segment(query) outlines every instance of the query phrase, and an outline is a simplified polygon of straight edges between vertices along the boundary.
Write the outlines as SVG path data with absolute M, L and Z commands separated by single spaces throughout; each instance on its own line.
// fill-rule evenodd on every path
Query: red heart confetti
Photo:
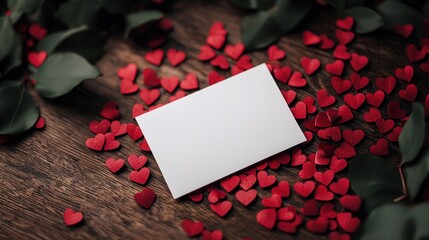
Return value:
M 353 233 L 357 230 L 360 225 L 360 219 L 355 217 L 352 217 L 352 214 L 347 212 L 341 212 L 337 214 L 337 220 L 340 227 L 346 232 Z
M 263 206 L 267 207 L 268 208 L 280 208 L 282 204 L 282 199 L 281 195 L 277 194 L 273 194 L 269 197 L 265 198 L 263 198 L 261 202 Z
M 357 91 L 362 89 L 366 87 L 369 83 L 369 79 L 366 77 L 362 77 L 358 74 L 356 73 L 352 73 L 350 77 L 350 82 L 351 80 L 352 85 Z
M 387 140 L 383 138 L 380 138 L 374 145 L 370 146 L 370 152 L 375 155 L 384 156 L 390 155 L 389 154 L 389 149 Z
M 350 16 L 348 16 L 343 19 L 337 19 L 336 22 L 336 26 L 342 29 L 347 30 L 351 30 L 353 26 L 354 22 L 354 19 Z
M 385 97 L 384 91 L 379 90 L 374 93 L 366 93 L 366 101 L 369 105 L 379 108 Z
M 224 55 L 217 55 L 215 58 L 210 61 L 210 64 L 213 66 L 218 67 L 223 70 L 225 70 L 229 68 L 230 66 L 228 61 Z
M 278 185 L 272 188 L 271 194 L 278 194 L 282 196 L 283 197 L 289 197 L 290 193 L 290 186 L 288 182 L 286 181 L 279 181 Z
M 151 90 L 143 88 L 142 90 L 141 88 L 139 95 L 142 100 L 145 104 L 149 106 L 156 102 L 156 100 L 158 100 L 160 96 L 160 91 L 157 89 L 151 89 Z
M 314 199 L 310 199 L 304 203 L 304 207 L 300 209 L 300 211 L 303 215 L 308 216 L 317 216 L 319 212 L 318 204 L 317 203 Z
M 245 49 L 245 48 L 244 44 L 240 43 L 238 43 L 234 45 L 227 45 L 224 50 L 225 54 L 232 59 L 235 60 L 239 59 L 241 55 L 242 55 Z
M 346 45 L 352 41 L 355 37 L 355 36 L 354 32 L 349 31 L 345 31 L 338 29 L 335 31 L 335 35 L 336 37 L 340 43 L 341 44 Z
M 232 204 L 230 201 L 226 200 L 225 201 L 214 204 L 210 204 L 210 206 L 211 210 L 217 214 L 221 217 L 223 217 L 227 215 L 232 208 Z
M 355 53 L 352 53 L 351 56 L 350 63 L 354 71 L 358 72 L 359 71 L 365 67 L 368 63 L 369 61 L 367 57 L 365 56 L 359 55 Z
M 113 101 L 110 101 L 105 104 L 100 113 L 101 116 L 105 118 L 110 120 L 114 120 L 120 117 L 120 113 L 118 109 L 118 105 L 117 103 Z
M 146 188 L 139 192 L 134 195 L 134 198 L 137 204 L 141 207 L 148 209 L 151 207 L 154 202 L 156 198 L 156 195 L 154 191 L 150 188 Z
M 328 230 L 329 222 L 327 218 L 322 216 L 320 216 L 315 220 L 312 219 L 307 221 L 306 226 L 309 231 L 316 233 L 324 233 Z
M 39 67 L 43 64 L 47 57 L 47 53 L 45 51 L 41 51 L 39 52 L 30 52 L 28 55 L 28 60 L 30 64 L 37 68 Z
M 410 62 L 417 62 L 421 60 L 425 57 L 425 52 L 421 51 L 423 50 L 418 50 L 416 46 L 412 44 L 408 44 L 410 45 L 407 45 L 406 50 L 407 55 Z
M 129 63 L 128 65 L 119 69 L 117 75 L 123 80 L 127 80 L 133 82 L 134 82 L 135 79 L 137 74 L 138 68 L 137 70 L 137 65 L 133 63 Z
M 189 219 L 184 219 L 182 222 L 182 228 L 185 232 L 187 235 L 187 236 L 191 238 L 199 235 L 203 232 L 204 228 L 204 227 L 203 223 L 199 221 L 195 221 L 195 222 Z
M 198 55 L 198 59 L 200 59 L 202 61 L 207 61 L 213 59 L 216 55 L 216 53 L 210 46 L 204 45 L 200 48 L 200 53 Z
M 346 178 L 341 178 L 336 182 L 334 182 L 329 185 L 329 190 L 330 190 L 334 193 L 340 195 L 344 195 L 346 194 L 348 190 L 350 185 L 350 181 Z
M 287 83 L 290 78 L 291 74 L 292 76 L 292 71 L 290 67 L 286 66 L 279 68 L 274 69 L 274 76 L 275 78 L 283 83 Z
M 418 90 L 417 86 L 413 84 L 408 84 L 405 89 L 400 90 L 398 96 L 406 101 L 410 102 L 414 102 L 417 96 Z
M 150 175 L 150 171 L 148 168 L 144 167 L 145 168 L 142 168 L 138 171 L 132 171 L 129 175 L 129 179 L 134 182 L 142 185 L 146 184 L 147 181 Z
M 403 68 L 398 68 L 395 70 L 395 74 L 398 78 L 407 82 L 410 82 L 412 80 L 414 73 L 414 68 L 410 65 L 408 65 Z
M 135 154 L 130 154 L 127 159 L 129 164 L 134 170 L 138 170 L 142 168 L 147 162 L 147 157 L 143 155 L 142 156 L 138 156 Z
M 320 66 L 320 61 L 317 59 L 311 59 L 307 57 L 303 57 L 302 59 L 301 57 L 301 63 L 302 67 L 306 73 L 307 75 L 311 75 L 315 72 L 317 71 Z
M 326 171 L 322 173 L 323 172 L 317 172 L 314 174 L 314 178 L 320 183 L 327 186 L 328 185 L 330 184 L 334 177 L 334 172 L 331 170 L 326 170 Z
M 129 123 L 127 126 L 127 132 L 129 136 L 130 136 L 132 140 L 136 141 L 143 137 L 143 134 L 139 126 L 136 125 L 132 123 Z
M 339 200 L 340 203 L 344 208 L 354 212 L 359 210 L 361 206 L 362 202 L 362 200 L 359 196 L 355 195 L 344 195 L 346 196 L 342 196 Z
M 168 78 L 165 77 L 161 78 L 160 83 L 161 81 L 161 85 L 167 92 L 172 93 L 178 86 L 180 81 L 178 77 L 176 76 L 172 76 Z
M 258 183 L 261 188 L 265 188 L 273 185 L 276 181 L 276 177 L 273 175 L 267 175 L 269 174 L 265 171 L 260 171 L 259 173 L 258 171 L 257 177 Z
M 333 193 L 328 191 L 327 187 L 323 185 L 319 185 L 316 189 L 315 192 L 314 199 L 321 201 L 330 201 L 334 198 L 334 194 Z M 330 187 L 332 185 L 331 183 Z
M 64 221 L 67 227 L 68 226 L 72 226 L 81 223 L 83 220 L 83 213 L 81 212 L 75 212 L 73 209 L 69 208 L 68 208 L 64 211 L 63 216 Z
M 149 52 L 148 51 L 145 55 L 145 58 L 149 63 L 154 65 L 156 66 L 160 66 L 164 58 L 164 50 L 160 49 L 156 49 L 156 50 Z
M 157 75 L 156 71 L 151 68 L 147 68 L 143 70 L 143 82 L 146 86 L 151 87 L 158 87 L 160 84 L 160 79 Z
M 167 52 L 167 58 L 173 67 L 177 66 L 184 62 L 186 58 L 186 56 L 185 52 L 176 50 L 177 49 L 169 49 Z
M 304 44 L 308 46 L 310 45 L 314 45 L 319 44 L 321 40 L 319 36 L 310 31 L 304 31 L 302 35 L 302 37 Z
M 120 146 L 120 142 L 116 140 L 115 141 L 115 137 L 112 133 L 108 133 L 104 135 L 105 137 L 105 142 L 103 150 L 107 151 L 114 150 L 118 149 Z
M 257 196 L 257 191 L 253 189 L 251 189 L 247 191 L 243 190 L 239 190 L 235 195 L 236 199 L 242 204 L 245 206 L 247 206 L 255 200 Z
M 36 23 L 32 23 L 28 29 L 29 34 L 36 39 L 40 41 L 41 40 L 45 37 L 47 33 L 47 29 L 43 28 L 43 27 Z
M 241 179 L 240 178 L 239 176 L 234 175 L 221 181 L 220 183 L 223 189 L 225 189 L 225 191 L 229 193 L 230 192 L 236 188 L 239 184 Z
M 314 190 L 316 185 L 314 181 L 307 181 L 303 183 L 302 182 L 298 182 L 294 184 L 293 189 L 294 187 L 295 192 L 303 197 L 308 197 Z
M 286 57 L 286 53 L 285 51 L 280 49 L 275 45 L 271 45 L 268 49 L 268 56 L 269 60 L 281 60 L 285 58 Z
M 405 24 L 403 25 L 399 24 L 395 24 L 394 26 L 394 30 L 400 35 L 405 38 L 409 38 L 412 32 L 413 32 L 414 26 L 411 24 Z
M 338 59 L 345 60 L 349 60 L 351 56 L 351 53 L 347 51 L 347 47 L 345 45 L 341 45 L 341 44 L 337 46 L 334 51 L 333 56 Z
M 327 64 L 325 68 L 327 72 L 333 75 L 341 76 L 343 72 L 344 66 L 344 65 L 343 61 L 339 60 L 336 60 L 332 63 Z
M 180 88 L 182 88 L 184 90 L 191 90 L 198 89 L 199 87 L 198 80 L 196 74 L 192 73 L 190 73 L 186 75 L 184 80 L 180 82 Z
M 344 140 L 348 143 L 353 146 L 355 146 L 364 139 L 365 135 L 364 131 L 359 129 L 355 130 L 345 129 L 342 133 Z
M 277 221 L 277 213 L 275 209 L 270 208 L 268 209 L 264 209 L 260 211 L 256 214 L 256 219 L 259 224 L 268 229 L 273 229 Z
M 86 140 L 86 146 L 91 149 L 97 151 L 101 151 L 103 148 L 105 141 L 105 135 L 100 133 L 101 134 L 97 134 L 94 138 L 90 138 Z
M 223 235 L 222 231 L 218 230 L 214 230 L 211 232 L 207 230 L 204 230 L 202 234 L 202 240 L 221 240 L 223 239 Z
M 114 158 L 108 158 L 105 162 L 105 164 L 109 170 L 113 173 L 115 173 L 117 172 L 124 166 L 125 162 L 123 159 L 119 159 L 115 160 Z

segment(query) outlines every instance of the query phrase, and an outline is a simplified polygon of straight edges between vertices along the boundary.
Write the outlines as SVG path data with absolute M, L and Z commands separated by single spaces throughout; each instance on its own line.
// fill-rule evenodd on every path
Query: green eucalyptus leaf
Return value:
M 37 82 L 36 87 L 43 96 L 47 98 L 53 98 L 61 96 L 69 92 L 81 82 L 86 79 L 91 79 L 100 75 L 98 69 L 89 63 L 82 57 L 74 53 L 54 53 L 48 57 L 44 63 L 35 74 L 33 77 Z
M 1 61 L 11 52 L 14 45 L 14 43 L 17 39 L 18 37 L 16 33 L 13 28 L 10 18 L 7 16 L 1 19 L 0 32 L 0 61 Z
M 22 134 L 33 126 L 37 120 L 39 116 L 39 111 L 32 98 L 18 82 L 7 82 L 0 84 L 0 134 L 10 135 L 14 136 Z
M 414 28 L 414 34 L 418 37 L 423 36 L 423 14 L 415 9 L 399 1 L 384 1 L 376 7 L 377 11 L 379 12 L 382 17 L 385 24 L 386 29 L 393 31 L 396 24 L 413 24 Z
M 276 5 L 270 9 L 265 11 L 260 11 L 244 18 L 242 25 L 241 38 L 247 49 L 257 49 L 266 47 L 277 39 L 282 35 L 290 31 L 300 23 L 313 7 L 313 1 L 277 0 Z
M 345 0 L 347 7 L 352 7 L 361 6 L 365 5 L 366 1 L 367 0 Z
M 412 112 L 409 119 L 407 121 L 402 130 L 398 140 L 400 149 L 402 156 L 402 162 L 407 163 L 413 161 L 416 156 L 418 155 L 421 148 L 423 144 L 425 132 L 425 113 L 423 105 L 421 103 L 415 102 L 412 106 Z
M 273 6 L 275 1 L 276 0 L 230 0 L 231 2 L 237 6 L 245 9 L 254 10 L 262 10 L 267 9 Z
M 69 0 L 61 4 L 57 12 L 58 18 L 63 22 L 70 28 L 78 27 L 83 25 L 92 26 L 95 24 L 98 12 L 100 6 L 96 0 Z
M 69 29 L 70 30 L 61 31 L 49 34 L 43 40 L 38 43 L 36 47 L 37 51 L 44 51 L 48 53 L 48 54 L 54 51 L 57 46 L 58 46 L 64 41 L 68 38 L 79 32 L 87 30 L 89 28 L 86 26 L 81 26 L 81 27 Z
M 410 195 L 411 199 L 415 199 L 420 191 L 423 184 L 427 178 L 429 174 L 429 150 L 425 150 L 420 153 L 416 160 L 412 163 L 404 165 L 404 171 L 406 183 L 409 195 Z
M 413 240 L 420 240 L 424 239 L 425 240 L 429 239 L 429 230 L 428 226 L 429 220 L 429 203 L 423 203 L 425 204 L 420 204 L 414 207 L 410 213 L 409 222 L 411 222 L 414 227 L 413 232 L 408 236 L 413 236 Z
M 368 213 L 377 207 L 383 204 L 391 202 L 396 198 L 403 194 L 401 180 L 398 169 L 388 160 L 371 154 L 361 154 L 356 157 L 353 160 L 350 167 L 350 176 L 351 186 L 354 192 L 364 200 L 364 206 Z
M 130 31 L 144 24 L 157 20 L 161 19 L 164 15 L 160 11 L 154 10 L 146 10 L 148 11 L 144 11 L 136 12 L 126 15 L 126 28 L 125 35 L 127 38 L 130 32 Z
M 14 69 L 20 66 L 22 62 L 23 55 L 22 46 L 22 40 L 20 39 L 16 39 L 18 40 L 14 41 L 12 49 L 8 56 L 4 59 L 0 67 L 1 74 L 2 76 L 7 74 Z
M 44 0 L 9 0 L 7 1 L 8 5 L 8 8 L 14 12 L 25 12 L 30 13 L 34 12 L 40 8 L 44 2 Z
M 138 1 L 139 0 L 98 0 L 99 4 L 109 12 L 112 13 L 124 13 Z
M 378 13 L 371 9 L 366 7 L 354 7 L 352 8 L 351 8 L 346 11 L 347 15 L 351 16 L 354 18 L 355 22 L 355 31 L 358 33 L 362 34 L 366 33 L 371 32 L 378 29 L 383 26 L 383 21 L 381 17 Z

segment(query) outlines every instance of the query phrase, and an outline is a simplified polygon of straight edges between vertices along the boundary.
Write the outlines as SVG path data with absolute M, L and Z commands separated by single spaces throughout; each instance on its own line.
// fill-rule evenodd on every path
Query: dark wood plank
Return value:
M 110 173 L 103 164 L 109 156 L 124 158 L 132 153 L 141 153 L 136 143 L 126 136 L 121 138 L 122 148 L 116 152 L 95 153 L 85 147 L 85 140 L 92 135 L 87 127 L 91 120 L 100 120 L 99 111 L 109 99 L 119 102 L 123 122 L 132 122 L 131 111 L 133 104 L 141 101 L 137 95 L 124 97 L 119 92 L 119 80 L 116 74 L 118 68 L 134 61 L 141 70 L 149 66 L 143 57 L 146 50 L 133 42 L 112 37 L 106 48 L 106 53 L 97 65 L 104 75 L 94 80 L 89 80 L 66 96 L 55 100 L 42 99 L 33 93 L 48 123 L 45 131 L 34 131 L 17 142 L 0 146 L 0 238 L 27 239 L 187 239 L 181 228 L 181 219 L 188 218 L 202 221 L 208 229 L 221 229 L 227 239 L 238 239 L 248 236 L 258 239 L 325 239 L 327 236 L 310 234 L 302 226 L 297 235 L 288 235 L 277 230 L 269 231 L 260 226 L 255 219 L 256 212 L 262 208 L 260 201 L 248 208 L 242 207 L 235 199 L 233 194 L 227 195 L 234 205 L 232 212 L 226 218 L 220 218 L 210 210 L 207 200 L 197 204 L 187 199 L 173 200 L 153 157 L 148 153 L 151 178 L 148 184 L 157 194 L 157 200 L 150 210 L 140 209 L 133 200 L 133 194 L 143 189 L 128 180 L 129 168 L 116 175 Z M 157 70 L 161 76 L 177 75 L 181 79 L 189 72 L 195 72 L 198 76 L 201 88 L 207 86 L 207 74 L 213 67 L 197 60 L 199 48 L 204 42 L 209 28 L 214 21 L 222 20 L 229 31 L 229 42 L 239 43 L 240 21 L 244 12 L 232 6 L 226 1 L 211 1 L 196 0 L 175 2 L 167 12 L 176 26 L 164 48 L 172 47 L 186 51 L 188 60 L 177 68 L 165 64 Z M 407 64 L 405 53 L 406 41 L 389 33 L 380 32 L 359 37 L 351 46 L 351 50 L 369 57 L 371 64 L 361 73 L 371 78 L 371 82 L 366 91 L 375 91 L 375 78 L 390 76 L 396 67 Z M 301 29 L 283 38 L 277 44 L 287 52 L 287 59 L 281 62 L 300 71 L 300 59 L 304 56 L 320 59 L 323 66 L 332 61 L 331 51 L 323 51 L 303 46 L 301 39 Z M 310 30 L 334 36 L 334 12 L 328 8 L 316 13 L 304 23 Z M 300 101 L 306 96 L 315 96 L 318 89 L 325 88 L 338 97 L 337 106 L 342 102 L 341 97 L 335 94 L 329 81 L 330 77 L 325 71 L 319 71 L 314 76 L 308 77 L 308 86 L 297 91 Z M 355 113 L 355 120 L 344 127 L 364 130 L 368 136 L 358 148 L 358 152 L 366 152 L 375 141 L 382 136 L 374 129 L 374 125 L 364 123 L 361 115 L 369 109 L 367 105 Z M 66 207 L 72 207 L 84 213 L 85 223 L 78 227 L 70 228 L 63 225 L 62 214 Z M 279 180 L 287 180 L 292 184 L 298 181 L 298 168 L 284 167 L 275 172 Z M 429 82 L 423 73 L 416 71 L 414 82 L 420 87 L 419 102 L 427 95 Z M 256 65 L 267 60 L 265 51 L 249 53 Z M 302 208 L 304 200 L 293 194 L 285 203 Z M 392 159 L 399 161 L 397 144 L 390 144 Z M 305 155 L 315 151 L 317 141 L 304 148 Z M 270 193 L 264 190 L 258 191 L 261 198 Z M 405 88 L 405 83 L 398 80 L 398 89 Z M 166 102 L 169 94 L 164 94 L 159 102 Z M 383 115 L 386 116 L 386 100 L 382 106 Z M 281 89 L 290 89 L 286 85 L 279 83 Z M 403 104 L 404 109 L 410 110 L 410 104 Z M 395 93 L 388 99 L 399 99 Z M 351 72 L 349 66 L 345 76 Z

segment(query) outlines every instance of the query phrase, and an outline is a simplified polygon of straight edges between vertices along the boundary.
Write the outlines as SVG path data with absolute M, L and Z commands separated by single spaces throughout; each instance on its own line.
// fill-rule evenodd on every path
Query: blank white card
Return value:
M 136 119 L 148 143 L 172 194 L 175 199 L 240 170 L 282 151 L 292 147 L 306 140 L 280 91 L 265 64 L 262 64 L 253 68 L 154 110 L 139 116 Z

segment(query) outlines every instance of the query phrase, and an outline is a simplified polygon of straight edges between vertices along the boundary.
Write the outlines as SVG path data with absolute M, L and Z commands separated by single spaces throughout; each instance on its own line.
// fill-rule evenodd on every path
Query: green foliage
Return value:
M 262 10 L 270 8 L 274 5 L 275 0 L 230 0 L 231 2 L 239 7 L 246 9 L 253 10 Z
M 83 25 L 94 26 L 100 5 L 98 4 L 96 0 L 70 0 L 63 3 L 59 8 L 57 14 L 58 18 L 66 24 L 70 28 L 79 27 Z
M 425 150 L 420 154 L 414 162 L 408 165 L 406 165 L 405 172 L 405 178 L 407 185 L 409 194 L 411 198 L 411 199 L 415 199 L 419 193 L 422 186 L 424 182 L 429 174 L 429 150 Z
M 39 111 L 30 95 L 25 91 L 23 87 L 16 82 L 5 82 L 0 85 L 0 94 L 1 98 L 0 105 L 0 134 L 10 135 L 13 136 L 22 134 L 33 126 L 37 120 L 39 116 Z
M 145 11 L 142 11 L 133 13 L 126 15 L 126 27 L 125 36 L 128 37 L 129 33 L 135 28 L 153 21 L 161 19 L 164 15 L 160 12 L 155 10 L 149 10 Z
M 1 61 L 13 50 L 14 42 L 16 41 L 17 37 L 17 36 L 13 28 L 10 18 L 7 15 L 0 20 L 0 43 L 1 41 L 0 48 L 0 61 Z
M 416 156 L 418 155 L 423 144 L 425 132 L 425 113 L 423 105 L 418 103 L 413 103 L 412 108 L 412 113 L 403 128 L 398 140 L 402 156 L 402 162 L 407 163 L 413 161 Z
M 55 98 L 63 95 L 69 92 L 81 82 L 86 79 L 94 78 L 100 75 L 100 73 L 97 68 L 88 63 L 83 57 L 74 53 L 54 53 L 48 57 L 44 64 L 41 66 L 34 76 L 34 78 L 37 82 L 36 87 L 43 96 L 47 98 Z
M 418 11 L 415 9 L 405 4 L 405 2 L 395 1 L 384 1 L 376 7 L 377 11 L 379 12 L 383 19 L 385 24 L 385 28 L 389 30 L 394 31 L 395 24 L 413 24 L 414 28 L 414 34 L 417 36 L 423 36 L 423 16 L 422 12 Z
M 346 11 L 347 15 L 348 15 L 353 17 L 355 21 L 355 31 L 358 33 L 362 34 L 371 32 L 376 30 L 383 26 L 383 21 L 381 17 L 378 13 L 371 9 L 366 7 L 355 7 L 351 8 Z
M 30 13 L 34 12 L 40 8 L 44 2 L 44 0 L 7 0 L 8 5 L 9 9 L 13 11 L 14 12 L 23 12 Z

